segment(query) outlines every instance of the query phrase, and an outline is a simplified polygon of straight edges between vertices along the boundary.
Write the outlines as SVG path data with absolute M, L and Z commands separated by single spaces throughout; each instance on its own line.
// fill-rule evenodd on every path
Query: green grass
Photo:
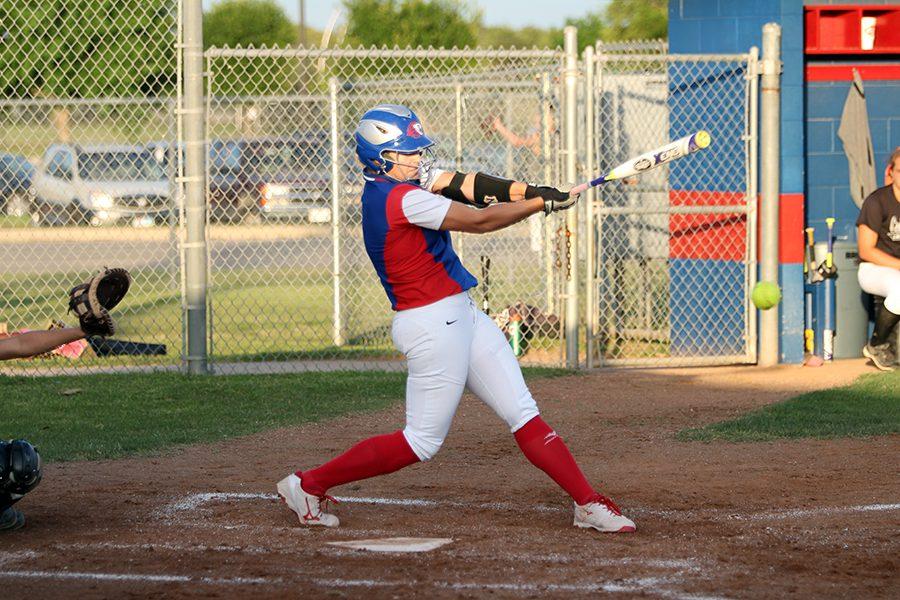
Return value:
M 0 214 L 0 230 L 4 228 L 22 228 L 31 226 L 31 220 L 29 216 L 16 216 Z M 2 236 L 2 230 L 0 233 Z
M 127 103 L 116 106 L 103 106 L 104 102 L 101 98 L 92 106 L 70 106 L 69 130 L 74 143 L 145 143 L 152 140 L 170 139 L 173 135 L 174 117 L 165 98 L 154 104 Z M 59 132 L 53 122 L 52 108 L 31 110 L 27 116 L 4 115 L 0 127 L 0 139 L 5 151 L 21 154 L 29 158 L 40 159 L 49 145 L 59 142 Z
M 900 433 L 900 371 L 867 375 L 848 386 L 808 393 L 789 400 L 759 409 L 733 420 L 717 423 L 701 428 L 686 429 L 676 434 L 679 440 L 709 441 L 718 440 L 737 442 L 801 438 L 820 438 L 865 437 Z
M 285 426 L 327 419 L 354 412 L 379 410 L 403 400 L 405 372 L 310 372 L 279 375 L 194 377 L 169 373 L 114 375 L 91 375 L 55 378 L 0 378 L 0 439 L 25 438 L 38 446 L 45 461 L 100 459 L 160 453 L 182 445 L 209 442 Z M 525 369 L 526 378 L 555 377 L 572 373 L 563 369 Z
M 294 268 L 262 270 L 249 269 L 212 272 L 210 281 L 211 355 L 214 363 L 266 360 L 400 358 L 391 341 L 390 328 L 391 314 L 379 282 L 369 269 L 347 267 L 343 297 L 344 344 L 338 347 L 334 343 L 332 326 L 333 292 L 331 276 L 321 270 Z M 181 281 L 175 266 L 133 270 L 134 283 L 127 298 L 115 311 L 117 338 L 166 345 L 168 355 L 156 357 L 116 357 L 98 358 L 88 351 L 75 363 L 61 358 L 15 361 L 4 366 L 24 369 L 121 365 L 173 365 L 181 363 L 182 329 Z M 45 328 L 52 317 L 74 324 L 71 315 L 66 315 L 66 289 L 89 276 L 87 272 L 58 272 L 33 275 L 0 275 L 0 320 L 14 330 L 24 327 L 35 329 Z M 501 298 L 523 298 L 512 291 L 513 277 L 497 285 L 493 296 L 502 307 Z M 548 349 L 556 347 L 559 340 L 534 339 L 531 347 Z

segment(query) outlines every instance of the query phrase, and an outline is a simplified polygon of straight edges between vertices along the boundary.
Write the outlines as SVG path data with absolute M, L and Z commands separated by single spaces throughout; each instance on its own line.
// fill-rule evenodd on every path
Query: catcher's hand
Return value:
M 105 269 L 93 277 L 87 282 L 77 286 L 70 291 L 69 310 L 75 313 L 79 320 L 82 331 L 89 336 L 105 336 L 112 335 L 115 330 L 114 323 L 108 311 L 117 306 L 129 289 L 131 281 L 131 277 L 127 270 L 119 268 L 113 269 Z

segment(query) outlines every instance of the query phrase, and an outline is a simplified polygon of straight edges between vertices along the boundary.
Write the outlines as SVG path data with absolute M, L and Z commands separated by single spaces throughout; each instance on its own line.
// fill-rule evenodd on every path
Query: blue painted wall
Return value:
M 739 294 L 735 294 L 728 282 L 740 281 L 744 271 L 742 263 L 728 260 L 688 259 L 670 259 L 670 270 L 671 346 L 670 350 L 673 356 L 740 355 L 744 346 L 744 303 Z M 698 321 L 697 316 L 715 314 L 717 323 L 714 327 L 705 321 Z
M 688 160 L 673 162 L 669 172 L 669 186 L 672 201 L 681 204 L 716 202 L 733 202 L 734 191 L 741 195 L 746 187 L 746 176 L 742 161 L 745 114 L 744 97 L 746 70 L 733 61 L 670 63 L 668 77 L 669 139 L 676 139 L 701 129 L 708 130 L 714 142 L 715 151 L 697 153 Z M 724 222 L 708 223 L 706 217 L 698 216 L 694 221 L 695 232 L 670 245 L 670 316 L 671 352 L 673 356 L 718 355 L 738 355 L 744 343 L 744 297 L 735 290 L 735 282 L 742 281 L 743 262 L 734 258 L 743 254 L 723 247 L 723 239 L 733 235 L 734 224 Z M 715 327 L 706 321 L 698 322 L 697 315 L 716 315 Z M 685 217 L 679 225 L 690 229 L 691 218 Z M 719 231 L 712 244 L 709 240 L 709 231 Z M 702 192 L 698 197 L 691 195 L 693 191 Z
M 803 3 L 799 0 L 669 0 L 669 47 L 671 53 L 746 53 L 751 46 L 762 47 L 762 28 L 765 23 L 776 22 L 782 26 L 782 58 L 783 64 L 781 108 L 781 194 L 803 194 L 805 180 L 804 171 L 803 38 Z M 780 283 L 784 299 L 780 306 L 780 331 L 781 359 L 785 362 L 801 362 L 803 357 L 803 291 L 802 264 L 791 263 L 780 265 Z
M 825 217 L 832 216 L 836 217 L 835 235 L 856 241 L 855 222 L 859 210 L 849 195 L 849 169 L 842 143 L 837 135 L 842 111 L 851 83 L 847 81 L 830 82 L 810 82 L 807 87 L 806 103 L 807 127 L 807 225 L 816 228 L 816 239 L 825 239 Z M 892 149 L 900 145 L 900 81 L 871 81 L 864 81 L 871 136 L 876 159 L 876 179 L 878 186 L 882 185 L 884 167 Z
M 746 53 L 751 46 L 762 47 L 762 26 L 771 21 L 782 25 L 782 58 L 784 65 L 781 108 L 782 126 L 781 193 L 802 193 L 804 188 L 803 155 L 803 3 L 799 0 L 669 0 L 669 47 L 671 53 Z

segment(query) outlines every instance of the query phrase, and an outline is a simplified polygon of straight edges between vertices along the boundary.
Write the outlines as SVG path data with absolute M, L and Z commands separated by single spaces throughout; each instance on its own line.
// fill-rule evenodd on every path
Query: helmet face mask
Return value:
M 425 183 L 428 179 L 436 159 L 432 147 L 427 147 L 421 150 L 409 153 L 405 152 L 396 152 L 396 161 L 385 155 L 393 151 L 388 150 L 382 151 L 381 156 L 385 164 L 382 170 L 382 174 L 401 182 L 407 182 L 412 181 Z M 408 177 L 400 179 L 387 175 L 395 166 L 411 168 L 416 168 L 416 174 L 412 177 Z M 405 160 L 404 157 L 411 157 L 413 156 L 419 156 L 419 161 Z
M 18 439 L 8 441 L 0 440 L 0 502 L 2 502 L 3 496 L 7 495 L 14 501 L 20 498 L 39 484 L 42 478 L 42 463 L 38 450 L 25 440 Z
M 434 160 L 429 148 L 434 145 L 432 140 L 427 137 L 418 118 L 413 111 L 404 106 L 391 104 L 380 104 L 367 111 L 362 117 L 355 133 L 357 155 L 367 171 L 383 175 L 394 168 L 394 165 L 413 166 L 400 160 L 391 160 L 386 156 L 386 152 L 395 152 L 401 155 L 420 154 L 421 158 L 418 164 L 418 181 L 426 180 Z M 417 178 L 411 177 L 403 181 L 411 181 Z

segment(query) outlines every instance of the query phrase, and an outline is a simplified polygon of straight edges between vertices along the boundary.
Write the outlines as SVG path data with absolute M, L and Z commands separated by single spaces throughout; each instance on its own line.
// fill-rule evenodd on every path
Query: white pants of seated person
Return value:
M 858 279 L 861 289 L 868 293 L 885 298 L 884 307 L 893 314 L 900 314 L 900 269 L 888 267 L 866 262 L 861 262 L 858 271 Z
M 514 432 L 540 413 L 524 381 L 518 362 L 504 335 L 493 321 L 476 307 L 469 295 L 464 292 L 425 306 L 396 312 L 393 320 L 392 333 L 394 344 L 407 357 L 408 373 L 406 392 L 406 422 L 404 436 L 417 456 L 423 461 L 432 458 L 439 450 L 448 432 L 462 394 L 467 387 L 498 414 Z

